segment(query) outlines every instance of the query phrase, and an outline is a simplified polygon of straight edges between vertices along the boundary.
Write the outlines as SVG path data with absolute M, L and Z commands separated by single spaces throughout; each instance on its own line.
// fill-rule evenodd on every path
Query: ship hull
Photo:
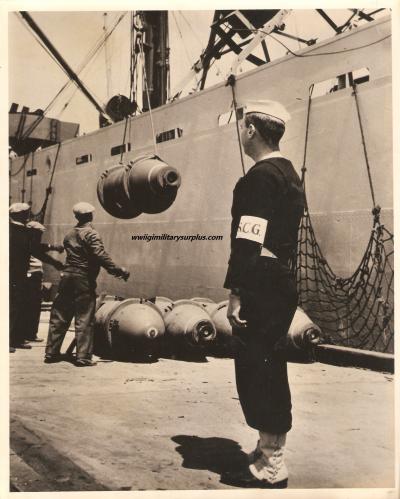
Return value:
M 226 291 L 222 288 L 229 255 L 230 208 L 233 188 L 242 172 L 238 139 L 234 123 L 219 126 L 219 116 L 231 110 L 232 88 L 221 84 L 131 119 L 11 161 L 10 201 L 31 201 L 34 214 L 41 209 L 53 169 L 54 175 L 44 220 L 47 240 L 59 243 L 73 223 L 72 205 L 80 200 L 88 201 L 96 206 L 94 225 L 101 233 L 106 248 L 117 263 L 129 269 L 133 276 L 126 284 L 112 278 L 102 271 L 98 280 L 98 290 L 125 296 L 146 296 L 163 295 L 173 299 L 204 296 L 217 300 L 225 299 Z M 292 116 L 281 145 L 283 154 L 292 161 L 299 173 L 303 164 L 309 91 L 311 86 L 351 71 L 368 68 L 370 79 L 358 87 L 360 111 L 376 201 L 382 208 L 382 222 L 392 231 L 392 132 L 390 19 L 383 19 L 329 41 L 304 49 L 299 55 L 322 54 L 310 57 L 287 56 L 238 77 L 235 90 L 239 105 L 248 99 L 275 99 L 285 104 Z M 367 244 L 372 226 L 372 199 L 355 100 L 351 87 L 312 99 L 308 135 L 306 163 L 306 192 L 316 236 L 326 259 L 337 274 L 346 277 L 356 269 Z M 143 214 L 132 220 L 118 220 L 107 214 L 97 199 L 96 186 L 102 172 L 112 166 L 154 152 L 181 173 L 182 183 L 174 204 L 165 212 L 154 215 Z M 164 236 L 223 236 L 222 240 L 133 240 L 132 235 Z M 181 137 L 154 145 L 152 121 L 156 134 L 178 128 L 182 130 Z M 123 144 L 124 136 L 131 149 L 123 155 L 111 155 L 111 149 Z M 47 267 L 46 279 L 56 283 L 59 275 Z M 250 158 L 245 158 L 245 169 L 251 166 Z M 89 162 L 79 163 L 80 158 L 87 157 Z M 37 175 L 28 174 L 36 169 Z

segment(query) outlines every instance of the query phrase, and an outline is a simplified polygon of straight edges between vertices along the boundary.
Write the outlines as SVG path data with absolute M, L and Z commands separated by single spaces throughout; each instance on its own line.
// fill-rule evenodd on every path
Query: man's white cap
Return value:
M 268 100 L 254 100 L 245 102 L 244 107 L 244 113 L 251 113 L 251 112 L 265 114 L 271 117 L 281 121 L 285 123 L 290 120 L 291 116 L 288 112 L 283 105 L 276 101 Z
M 46 229 L 45 228 L 43 225 L 36 221 L 31 221 L 27 223 L 26 227 L 30 229 L 37 230 L 43 232 L 45 232 Z
M 30 210 L 30 206 L 26 203 L 18 202 L 10 205 L 9 209 L 9 213 L 12 214 L 20 213 L 23 212 L 28 211 Z
M 95 209 L 90 203 L 84 202 L 79 202 L 73 206 L 73 213 L 76 215 L 81 215 L 91 213 L 95 211 Z

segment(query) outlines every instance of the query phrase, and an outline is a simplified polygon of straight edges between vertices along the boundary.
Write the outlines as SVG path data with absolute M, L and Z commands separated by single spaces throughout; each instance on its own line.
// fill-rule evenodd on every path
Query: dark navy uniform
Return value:
M 289 261 L 295 254 L 297 243 L 297 231 L 304 208 L 304 195 L 300 180 L 290 161 L 271 153 L 269 158 L 258 162 L 237 183 L 233 193 L 230 260 L 224 287 L 235 290 L 240 295 L 241 303 L 240 317 L 248 322 L 244 329 L 234 328 L 234 335 L 239 337 L 245 345 L 235 357 L 236 382 L 240 401 L 247 423 L 255 429 L 275 434 L 286 433 L 291 427 L 291 400 L 288 382 L 286 361 L 273 350 L 278 340 L 286 335 L 295 312 L 297 303 L 296 285 L 289 267 Z M 244 237 L 237 237 L 238 232 L 252 231 L 257 235 L 259 228 L 256 222 L 261 219 L 266 222 L 266 230 L 263 244 Z
M 63 242 L 66 253 L 66 261 L 63 275 L 59 284 L 58 291 L 51 311 L 49 329 L 46 350 L 46 357 L 55 357 L 59 355 L 62 343 L 73 317 L 75 316 L 75 332 L 77 344 L 77 359 L 91 359 L 93 347 L 93 326 L 96 298 L 96 279 L 101 267 L 105 268 L 107 272 L 117 277 L 124 276 L 125 271 L 114 263 L 105 250 L 100 235 L 89 223 L 76 225 L 65 237 Z
M 25 337 L 24 325 L 25 327 L 24 312 L 26 301 L 27 274 L 29 267 L 29 263 L 31 255 L 46 263 L 50 264 L 61 271 L 63 264 L 45 253 L 53 248 L 50 245 L 38 242 L 33 236 L 32 230 L 21 223 L 11 222 L 9 226 L 9 281 L 10 303 L 10 346 L 18 346 L 24 343 Z

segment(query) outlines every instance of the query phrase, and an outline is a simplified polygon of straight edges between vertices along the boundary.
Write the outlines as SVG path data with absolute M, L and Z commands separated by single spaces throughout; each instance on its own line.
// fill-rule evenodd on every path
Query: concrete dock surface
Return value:
M 68 362 L 43 364 L 44 343 L 32 343 L 32 350 L 18 350 L 10 356 L 10 475 L 12 491 L 38 492 L 73 491 L 120 491 L 237 489 L 220 481 L 222 472 L 239 467 L 247 460 L 245 454 L 255 446 L 258 432 L 246 426 L 236 393 L 233 360 L 209 357 L 206 362 L 190 362 L 162 358 L 152 363 L 119 362 L 99 359 L 96 367 L 78 368 Z M 391 488 L 395 487 L 394 376 L 387 373 L 321 364 L 301 364 L 289 363 L 293 408 L 293 428 L 288 434 L 286 452 L 290 489 Z M 44 320 L 40 327 L 39 337 L 46 338 L 47 324 Z M 68 346 L 73 337 L 73 332 L 68 332 L 64 345 Z

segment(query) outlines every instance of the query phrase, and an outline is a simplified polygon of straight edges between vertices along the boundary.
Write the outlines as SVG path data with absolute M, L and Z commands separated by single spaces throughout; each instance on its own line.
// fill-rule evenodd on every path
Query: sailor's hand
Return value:
M 58 262 L 54 263 L 54 268 L 55 266 L 56 270 L 60 271 L 64 269 L 64 264 L 62 262 L 56 261 Z
M 64 251 L 64 246 L 62 245 L 51 245 L 50 248 L 51 251 L 56 251 L 60 253 L 63 253 Z
M 130 272 L 128 271 L 123 267 L 122 266 L 119 277 L 117 278 L 124 279 L 122 280 L 126 281 L 128 280 L 130 276 Z
M 227 317 L 232 327 L 239 328 L 243 328 L 247 326 L 247 320 L 242 320 L 239 316 L 241 307 L 241 303 L 240 296 L 231 293 L 229 296 L 229 299 L 227 311 Z

